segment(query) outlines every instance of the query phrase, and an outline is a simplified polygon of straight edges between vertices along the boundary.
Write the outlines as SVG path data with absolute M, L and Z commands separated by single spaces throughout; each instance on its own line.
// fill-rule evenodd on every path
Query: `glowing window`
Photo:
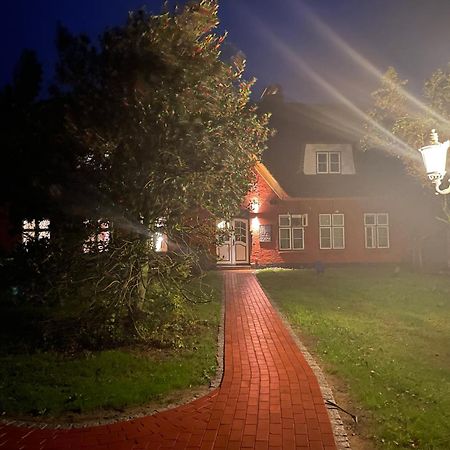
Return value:
M 31 220 L 23 220 L 22 225 L 22 243 L 26 244 L 34 240 L 46 239 L 50 239 L 50 219 L 45 219 L 39 220 L 33 219 Z
M 95 223 L 88 220 L 83 223 L 87 226 L 94 229 L 87 239 L 83 245 L 83 251 L 86 253 L 107 251 L 111 238 L 111 230 L 110 221 L 101 219 Z
M 168 239 L 167 235 L 164 231 L 165 225 L 165 218 L 159 218 L 156 223 L 156 228 L 152 235 L 152 241 L 153 247 L 156 252 L 168 252 Z M 218 226 L 220 229 L 219 225 L 223 225 L 219 222 Z M 223 223 L 224 227 L 227 223 Z

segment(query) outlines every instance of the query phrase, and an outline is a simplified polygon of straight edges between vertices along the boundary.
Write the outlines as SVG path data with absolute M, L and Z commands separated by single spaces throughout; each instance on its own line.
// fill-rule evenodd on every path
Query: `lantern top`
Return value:
M 439 144 L 439 139 L 438 134 L 435 129 L 432 129 L 430 135 L 431 146 L 432 145 Z

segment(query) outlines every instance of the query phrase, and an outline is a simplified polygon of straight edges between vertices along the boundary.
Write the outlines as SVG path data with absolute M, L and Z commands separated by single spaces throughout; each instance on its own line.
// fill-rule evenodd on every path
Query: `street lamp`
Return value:
M 422 156 L 424 165 L 429 179 L 435 186 L 436 192 L 440 194 L 450 194 L 450 186 L 444 189 L 439 188 L 442 182 L 446 173 L 446 167 L 447 151 L 450 146 L 450 141 L 448 140 L 442 143 L 439 142 L 439 138 L 437 132 L 433 129 L 431 132 L 431 145 L 425 146 L 419 149 Z

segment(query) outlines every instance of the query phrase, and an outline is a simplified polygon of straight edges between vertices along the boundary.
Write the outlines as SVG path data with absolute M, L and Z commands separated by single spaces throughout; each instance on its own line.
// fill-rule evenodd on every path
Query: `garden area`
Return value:
M 0 411 L 3 416 L 48 421 L 54 420 L 75 422 L 90 419 L 95 420 L 114 415 L 133 414 L 133 408 L 151 404 L 155 408 L 163 407 L 168 404 L 190 399 L 195 395 L 205 394 L 217 371 L 217 338 L 221 313 L 221 275 L 212 271 L 194 285 L 199 297 L 211 300 L 204 303 L 186 303 L 184 313 L 185 321 L 183 344 L 178 348 L 174 345 L 159 348 L 144 344 L 97 351 L 60 352 L 50 351 L 23 351 L 28 345 L 24 340 L 7 344 L 3 333 L 0 354 Z
M 312 270 L 290 270 L 270 269 L 259 271 L 258 278 L 264 288 L 331 378 L 343 383 L 351 399 L 352 407 L 360 410 L 360 423 L 355 426 L 355 433 L 363 436 L 377 447 L 387 449 L 401 448 L 450 449 L 450 310 L 450 280 L 447 275 L 421 274 L 404 271 L 396 272 L 391 268 L 328 268 L 323 276 L 319 276 Z

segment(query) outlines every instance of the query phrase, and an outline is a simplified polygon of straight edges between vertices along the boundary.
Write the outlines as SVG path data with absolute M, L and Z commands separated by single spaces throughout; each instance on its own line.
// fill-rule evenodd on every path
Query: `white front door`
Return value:
M 229 234 L 220 238 L 220 242 L 217 247 L 218 265 L 248 264 L 249 260 L 248 231 L 248 219 L 234 219 L 227 223 L 221 222 L 218 226 L 223 228 L 227 228 L 230 230 Z

